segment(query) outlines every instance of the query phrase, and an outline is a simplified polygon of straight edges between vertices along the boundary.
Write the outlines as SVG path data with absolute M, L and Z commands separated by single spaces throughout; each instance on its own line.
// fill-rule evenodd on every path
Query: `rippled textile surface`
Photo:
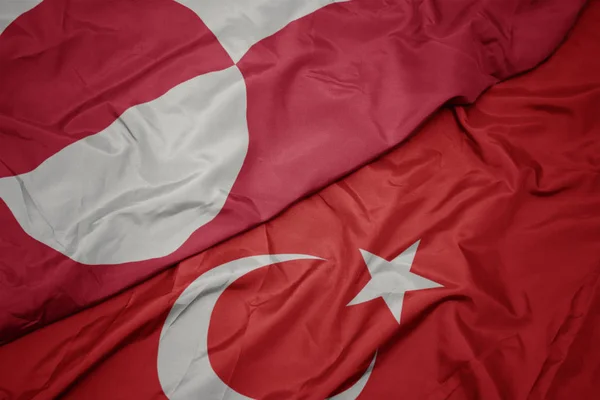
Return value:
M 192 391 L 189 398 L 227 398 L 238 393 L 251 398 L 324 398 L 355 385 L 377 352 L 373 369 L 359 399 L 423 398 L 430 399 L 591 399 L 600 397 L 599 372 L 600 349 L 597 344 L 600 264 L 600 114 L 600 57 L 600 1 L 591 1 L 564 45 L 542 67 L 493 87 L 473 105 L 444 108 L 399 148 L 294 206 L 275 219 L 208 250 L 96 306 L 41 329 L 0 348 L 0 393 L 11 399 L 49 398 L 82 399 L 165 399 L 160 353 L 164 348 L 164 330 L 179 328 L 172 315 L 206 324 L 208 355 L 191 353 L 199 360 L 209 358 L 214 380 L 232 389 L 215 397 Z M 399 324 L 383 296 L 352 306 L 347 305 L 376 278 L 361 255 L 360 248 L 389 261 L 401 256 L 420 239 L 410 271 L 443 286 L 406 293 Z M 180 295 L 219 267 L 226 263 L 263 254 L 302 254 L 325 259 L 288 261 L 247 272 L 220 293 L 209 321 L 199 321 L 206 312 L 192 306 L 182 307 Z M 178 331 L 181 347 L 198 340 L 201 331 Z M 178 365 L 176 360 L 170 366 L 185 373 L 193 364 Z M 183 388 L 195 378 L 181 375 Z
M 0 1 L 2 20 L 0 40 L 0 322 L 0 342 L 7 342 L 30 330 L 81 309 L 144 280 L 175 263 L 275 215 L 291 203 L 359 167 L 401 141 L 446 101 L 471 102 L 492 83 L 535 66 L 551 53 L 571 27 L 584 1 L 480 0 L 441 1 L 359 0 L 336 2 L 321 0 L 234 1 L 208 0 L 53 0 L 17 2 Z

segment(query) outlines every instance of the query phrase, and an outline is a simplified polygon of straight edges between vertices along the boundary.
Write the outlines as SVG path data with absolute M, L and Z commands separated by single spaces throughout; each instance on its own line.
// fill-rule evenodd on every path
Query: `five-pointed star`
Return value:
M 442 285 L 430 280 L 410 272 L 411 267 L 418 247 L 419 240 L 390 262 L 365 250 L 360 250 L 371 276 L 371 280 L 367 284 L 354 298 L 347 306 L 363 303 L 379 297 L 382 297 L 399 325 L 401 316 L 404 296 L 407 291 L 432 288 L 442 287 Z

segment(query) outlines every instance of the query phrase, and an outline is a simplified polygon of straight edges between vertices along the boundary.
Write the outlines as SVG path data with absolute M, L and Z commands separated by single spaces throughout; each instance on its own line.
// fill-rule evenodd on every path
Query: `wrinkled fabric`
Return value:
M 292 23 L 276 24 L 269 19 L 271 8 L 260 1 L 253 11 L 219 24 L 252 19 L 244 29 L 254 26 L 262 34 L 248 35 L 245 30 L 223 28 L 190 1 L 181 4 L 167 0 L 133 1 L 45 0 L 10 24 L 0 35 L 0 176 L 7 178 L 31 172 L 73 143 L 101 132 L 132 107 L 157 99 L 175 86 L 198 76 L 237 67 L 245 80 L 247 99 L 248 148 L 244 162 L 222 208 L 210 203 L 205 207 L 221 211 L 192 232 L 181 245 L 156 254 L 149 251 L 145 261 L 138 246 L 119 264 L 76 256 L 86 232 L 78 227 L 68 246 L 55 245 L 65 234 L 55 222 L 41 213 L 37 225 L 45 229 L 43 245 L 39 235 L 26 232 L 7 205 L 0 206 L 0 342 L 6 342 L 30 330 L 102 300 L 165 269 L 179 261 L 270 218 L 295 201 L 368 162 L 403 140 L 445 102 L 470 102 L 493 83 L 535 66 L 552 52 L 574 22 L 583 2 L 507 0 L 440 2 L 375 1 L 359 0 L 330 4 L 305 16 L 297 10 L 312 10 L 290 1 L 290 13 L 278 11 L 272 18 L 292 18 Z M 163 241 L 150 233 L 158 222 L 130 211 L 130 204 L 100 201 L 90 215 L 126 214 L 128 222 L 150 232 L 148 242 L 135 245 L 154 250 Z M 61 190 L 59 200 L 74 197 L 76 201 L 55 201 L 61 211 L 56 215 L 87 216 L 85 196 L 77 197 L 77 191 Z M 116 232 L 110 246 L 122 245 L 118 252 L 102 248 L 104 241 L 96 241 L 80 251 L 108 257 L 127 252 L 126 227 Z M 239 39 L 242 31 L 248 40 L 259 40 L 234 64 L 226 35 Z M 163 206 L 150 216 L 163 219 L 177 213 L 185 197 L 160 203 L 161 198 L 148 199 L 149 204 L 159 203 Z M 44 192 L 30 202 L 35 210 L 43 208 L 49 196 Z M 37 191 L 22 185 L 23 198 Z M 101 173 L 99 179 L 87 181 L 87 185 L 104 184 Z M 78 221 L 68 227 L 96 226 Z M 273 27 L 285 27 L 267 38 Z M 133 161 L 126 168 L 143 168 Z M 210 26 L 220 26 L 219 32 L 212 32 Z M 158 150 L 149 150 L 151 159 Z M 178 193 L 178 184 L 169 192 Z
M 213 219 L 222 208 L 242 166 L 248 146 L 246 115 L 246 94 L 242 76 L 236 67 L 204 74 L 175 87 L 154 101 L 130 108 L 105 130 L 75 142 L 51 157 L 33 171 L 13 177 L 0 178 L 0 195 L 24 231 L 35 239 L 76 261 L 89 265 L 116 264 L 162 257 L 175 251 L 197 229 Z
M 0 347 L 0 392 L 10 399 L 96 399 L 119 398 L 166 399 L 158 379 L 157 362 L 160 333 L 177 298 L 196 279 L 217 266 L 245 257 L 270 254 L 305 254 L 325 259 L 289 261 L 251 272 L 232 283 L 219 298 L 212 313 L 207 342 L 211 366 L 229 387 L 249 397 L 279 399 L 321 399 L 350 387 L 362 375 L 376 351 L 376 364 L 360 398 L 492 399 L 599 398 L 598 369 L 600 349 L 597 343 L 600 266 L 600 173 L 600 118 L 596 109 L 600 101 L 600 47 L 600 0 L 591 2 L 566 41 L 548 61 L 535 70 L 495 86 L 471 106 L 445 107 L 396 150 L 286 210 L 281 216 L 199 254 L 106 301 Z M 411 271 L 445 286 L 407 295 L 399 326 L 382 299 L 346 307 L 370 279 L 359 248 L 391 261 L 417 240 L 421 240 Z

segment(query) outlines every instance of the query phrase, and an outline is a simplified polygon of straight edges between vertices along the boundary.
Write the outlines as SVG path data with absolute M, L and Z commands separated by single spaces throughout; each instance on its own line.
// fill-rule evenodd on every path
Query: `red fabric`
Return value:
M 250 145 L 245 163 L 221 213 L 214 220 L 196 231 L 180 249 L 165 258 L 112 266 L 83 266 L 32 239 L 21 230 L 8 208 L 0 204 L 0 343 L 6 342 L 26 332 L 95 303 L 149 277 L 183 259 L 271 217 L 296 200 L 359 167 L 401 141 L 441 105 L 450 100 L 471 101 L 494 82 L 535 66 L 559 44 L 585 1 L 460 0 L 448 4 L 432 0 L 423 2 L 355 0 L 326 7 L 297 21 L 254 46 L 238 64 L 247 82 Z M 232 63 L 212 34 L 190 10 L 172 1 L 46 0 L 19 18 L 0 35 L 0 85 L 6 95 L 0 101 L 0 175 L 28 172 L 52 154 L 77 139 L 100 131 L 129 106 L 156 98 L 172 86 L 199 74 L 227 67 Z
M 218 301 L 209 330 L 209 356 L 214 369 L 232 388 L 258 398 L 322 398 L 349 386 L 362 372 L 377 349 L 376 367 L 360 399 L 414 398 L 449 399 L 599 398 L 598 354 L 600 258 L 597 251 L 600 240 L 600 146 L 599 87 L 600 1 L 592 1 L 565 43 L 551 59 L 533 72 L 495 86 L 473 105 L 442 110 L 401 147 L 339 182 L 299 203 L 274 220 L 208 250 L 92 308 L 41 329 L 0 348 L 0 393 L 11 399 L 108 399 L 164 399 L 156 371 L 159 334 L 169 309 L 184 289 L 201 274 L 227 261 L 258 254 L 305 253 L 327 259 L 317 265 L 310 261 L 291 261 L 252 272 L 235 282 Z M 443 284 L 444 288 L 408 293 L 399 326 L 381 299 L 348 308 L 346 304 L 370 280 L 359 247 L 391 260 L 418 239 L 422 240 L 411 271 Z M 231 334 L 246 323 L 244 335 Z

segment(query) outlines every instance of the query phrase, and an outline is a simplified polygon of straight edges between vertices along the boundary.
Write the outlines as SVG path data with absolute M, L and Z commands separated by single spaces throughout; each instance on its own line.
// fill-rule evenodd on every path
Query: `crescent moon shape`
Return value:
M 281 254 L 279 255 L 261 255 L 242 258 L 221 265 L 203 274 L 187 287 L 176 301 L 167 317 L 160 335 L 157 364 L 159 380 L 164 392 L 170 400 L 186 400 L 200 398 L 207 400 L 253 400 L 248 397 L 236 392 L 224 383 L 213 370 L 208 357 L 208 332 L 211 314 L 221 294 L 237 279 L 250 272 L 269 265 L 286 261 L 307 259 L 324 260 L 316 256 L 297 254 Z M 359 396 L 369 379 L 375 363 L 376 353 L 369 366 L 361 378 L 349 389 L 330 398 L 336 400 L 354 400 Z

